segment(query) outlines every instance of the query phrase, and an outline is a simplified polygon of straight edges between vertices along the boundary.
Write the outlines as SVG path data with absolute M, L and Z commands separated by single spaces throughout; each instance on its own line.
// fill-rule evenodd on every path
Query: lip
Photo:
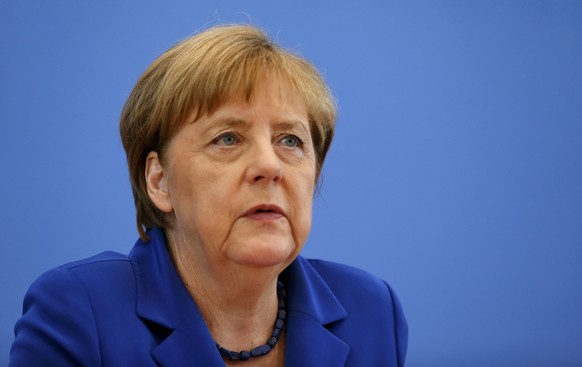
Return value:
M 277 220 L 285 216 L 283 209 L 276 205 L 272 204 L 262 204 L 255 206 L 248 210 L 243 216 L 251 219 L 264 221 L 268 221 Z

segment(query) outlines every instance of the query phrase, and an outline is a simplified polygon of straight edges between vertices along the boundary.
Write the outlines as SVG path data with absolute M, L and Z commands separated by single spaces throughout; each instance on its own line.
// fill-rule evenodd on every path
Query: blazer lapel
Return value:
M 152 350 L 152 356 L 161 367 L 199 366 L 210 367 L 225 366 L 218 352 L 204 320 L 174 267 L 166 246 L 165 235 L 161 229 L 154 228 L 147 232 L 151 239 L 148 243 L 138 241 L 130 254 L 130 258 L 136 278 L 137 288 L 137 314 L 151 327 L 153 335 L 161 341 Z M 297 366 L 306 367 L 344 366 L 349 350 L 349 346 L 328 330 L 327 325 L 346 317 L 346 312 L 326 283 L 306 259 L 298 257 L 285 271 L 282 276 L 286 285 L 287 293 L 286 366 L 291 367 Z
M 210 367 L 224 365 L 203 318 L 175 269 L 166 247 L 165 235 L 161 229 L 155 228 L 148 231 L 151 240 L 145 244 L 139 239 L 130 254 L 130 258 L 136 278 L 137 288 L 137 313 L 149 326 L 156 338 L 160 340 L 159 344 L 152 349 L 152 356 L 161 367 L 199 366 Z
M 199 313 L 192 315 L 188 318 L 177 328 L 160 344 L 152 351 L 152 355 L 158 364 L 163 367 L 190 367 L 194 366 L 215 367 L 224 367 L 224 363 L 218 352 L 215 344 L 205 327 L 200 327 L 201 323 L 204 325 L 204 321 Z
M 297 366 L 308 367 L 344 366 L 350 347 L 328 330 L 326 326 L 346 317 L 346 312 L 326 283 L 309 263 L 300 256 L 288 267 L 283 276 L 287 285 L 288 307 L 286 350 L 286 366 L 293 367 Z

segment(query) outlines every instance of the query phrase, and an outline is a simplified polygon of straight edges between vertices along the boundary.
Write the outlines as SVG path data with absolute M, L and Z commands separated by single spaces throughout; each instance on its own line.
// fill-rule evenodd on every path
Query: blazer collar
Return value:
M 175 329 L 179 324 L 193 313 L 199 311 L 188 292 L 175 268 L 166 247 L 166 241 L 164 231 L 158 228 L 152 228 L 147 233 L 151 240 L 146 243 L 140 239 L 136 243 L 129 256 L 135 274 L 137 286 L 137 311 L 139 316 L 168 328 Z
M 137 314 L 147 322 L 154 324 L 149 327 L 166 329 L 166 337 L 152 350 L 152 355 L 161 366 L 224 366 L 203 318 L 187 290 L 175 268 L 168 252 L 164 232 L 158 228 L 153 228 L 147 232 L 150 239 L 148 243 L 138 240 L 129 256 L 135 274 L 137 286 Z M 299 257 L 282 274 L 287 292 L 287 296 L 286 365 L 307 367 L 312 366 L 343 366 L 350 348 L 325 327 L 334 322 L 346 317 L 346 312 L 325 281 L 306 259 Z
M 329 325 L 346 317 L 346 312 L 325 281 L 307 260 L 300 256 L 284 271 L 282 276 L 286 285 L 288 302 L 287 313 L 286 366 L 318 367 L 323 366 L 344 366 L 349 350 L 349 346 L 337 337 L 328 329 Z
M 152 355 L 159 365 L 165 367 L 175 367 L 199 365 L 204 366 L 225 366 L 216 348 L 215 344 L 197 307 L 187 290 L 175 268 L 166 247 L 166 241 L 164 231 L 158 228 L 148 230 L 150 241 L 146 243 L 139 239 L 129 255 L 135 274 L 137 286 L 137 314 L 161 335 L 169 335 L 152 349 Z

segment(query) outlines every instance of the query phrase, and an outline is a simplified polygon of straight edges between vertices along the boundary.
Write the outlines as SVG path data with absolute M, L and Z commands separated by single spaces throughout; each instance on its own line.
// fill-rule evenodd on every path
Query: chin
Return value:
M 264 267 L 287 266 L 298 254 L 297 247 L 294 243 L 287 241 L 283 243 L 272 242 L 254 243 L 251 245 L 240 245 L 232 251 L 228 251 L 227 257 L 232 261 L 240 265 L 252 267 Z

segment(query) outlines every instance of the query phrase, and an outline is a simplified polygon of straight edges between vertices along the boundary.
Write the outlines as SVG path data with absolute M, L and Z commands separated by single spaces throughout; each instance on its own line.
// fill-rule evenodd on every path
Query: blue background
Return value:
M 337 134 L 325 167 L 322 194 L 315 202 L 313 231 L 303 254 L 359 266 L 389 281 L 399 294 L 410 325 L 409 366 L 582 366 L 582 1 L 300 1 L 165 1 L 0 1 L 0 191 L 3 195 L 0 216 L 0 365 L 5 365 L 24 293 L 31 282 L 49 268 L 108 249 L 127 253 L 136 239 L 133 204 L 123 152 L 118 135 L 118 117 L 123 104 L 138 76 L 154 58 L 175 42 L 204 27 L 220 23 L 241 22 L 260 25 L 287 47 L 299 51 L 322 71 L 340 104 Z

